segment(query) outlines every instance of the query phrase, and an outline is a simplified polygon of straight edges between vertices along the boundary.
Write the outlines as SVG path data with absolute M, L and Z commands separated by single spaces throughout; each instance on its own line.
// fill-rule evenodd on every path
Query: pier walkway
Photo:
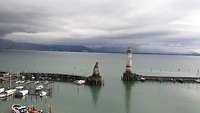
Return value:
M 84 76 L 74 75 L 70 74 L 66 74 L 50 73 L 26 73 L 22 72 L 21 74 L 20 72 L 20 75 L 25 77 L 25 80 L 46 80 L 51 81 L 66 82 L 72 82 L 76 80 L 84 80 L 87 78 Z
M 150 76 L 136 75 L 136 80 L 139 81 L 151 81 L 166 82 L 172 82 L 187 83 L 200 83 L 200 77 L 179 77 L 175 76 L 177 77 L 169 76 Z

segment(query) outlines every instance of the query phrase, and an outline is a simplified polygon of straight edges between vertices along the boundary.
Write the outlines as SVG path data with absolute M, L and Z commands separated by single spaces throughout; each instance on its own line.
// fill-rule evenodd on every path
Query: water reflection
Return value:
M 98 99 L 101 88 L 101 87 L 92 86 L 88 86 L 90 90 L 92 95 L 92 99 L 95 106 L 98 102 Z
M 135 82 L 127 81 L 123 81 L 123 82 L 125 89 L 125 105 L 126 113 L 130 113 L 131 111 L 131 107 L 130 109 L 131 103 L 131 90 L 134 83 Z

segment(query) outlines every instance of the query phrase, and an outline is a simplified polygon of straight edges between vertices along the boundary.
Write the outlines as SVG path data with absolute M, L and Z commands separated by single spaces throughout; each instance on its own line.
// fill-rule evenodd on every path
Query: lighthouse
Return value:
M 126 68 L 126 72 L 128 72 L 132 73 L 132 68 L 133 64 L 132 57 L 132 50 L 129 46 L 128 48 L 127 53 L 127 61 Z
M 134 75 L 134 73 L 132 73 L 133 62 L 132 59 L 133 59 L 132 56 L 132 48 L 130 47 L 128 47 L 127 54 L 127 62 L 125 72 L 123 73 L 122 80 L 128 81 L 133 80 L 137 79 L 136 78 Z

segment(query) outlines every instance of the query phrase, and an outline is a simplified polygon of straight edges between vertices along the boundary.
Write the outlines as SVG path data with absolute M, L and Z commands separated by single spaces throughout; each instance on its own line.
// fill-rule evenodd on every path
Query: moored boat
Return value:
M 47 81 L 44 82 L 45 86 L 46 85 L 50 83 Z
M 10 89 L 5 91 L 7 95 L 8 96 L 13 95 L 16 91 L 16 89 Z
M 11 107 L 12 112 L 15 113 L 43 113 L 43 110 L 36 107 L 37 106 L 33 106 L 33 105 L 28 107 L 17 104 L 13 104 Z
M 13 104 L 15 105 L 12 105 L 11 109 L 13 113 L 30 113 L 27 111 L 27 107 L 26 106 L 22 106 L 17 104 Z
M 35 84 L 39 84 L 39 81 L 36 81 Z
M 45 87 L 42 85 L 40 85 L 36 87 L 37 92 L 39 90 L 41 90 Z
M 145 81 L 146 80 L 143 76 L 142 78 L 141 76 L 140 81 Z
M 85 84 L 85 80 L 78 80 L 74 81 L 74 83 L 80 85 Z
M 41 91 L 39 95 L 41 97 L 48 95 L 47 94 L 47 92 L 45 91 Z
M 31 82 L 32 81 L 27 81 L 26 84 L 30 84 Z
M 25 87 L 23 86 L 18 86 L 14 89 L 19 90 L 21 90 Z
M 26 81 L 16 81 L 16 84 L 22 84 Z
M 3 93 L 5 90 L 5 88 L 0 88 L 0 93 Z
M 200 83 L 200 79 L 196 79 L 195 82 Z
M 18 98 L 20 98 L 28 94 L 28 90 L 22 90 L 18 91 L 15 93 L 15 97 Z
M 0 92 L 0 98 L 6 98 L 7 97 L 7 93 L 6 92 L 2 92 L 1 94 Z
M 43 113 L 43 110 L 40 109 L 32 105 L 33 106 L 29 106 L 27 109 L 28 113 Z

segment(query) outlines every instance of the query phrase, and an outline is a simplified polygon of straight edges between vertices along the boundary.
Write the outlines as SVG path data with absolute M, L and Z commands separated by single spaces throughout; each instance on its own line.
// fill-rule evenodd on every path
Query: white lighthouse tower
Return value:
M 136 78 L 135 74 L 133 73 L 132 72 L 133 62 L 132 58 L 133 59 L 132 55 L 132 51 L 131 47 L 128 47 L 127 54 L 127 60 L 126 69 L 124 73 L 123 72 L 122 80 L 129 81 L 137 79 Z
M 127 61 L 126 68 L 126 72 L 132 72 L 133 63 L 132 58 L 132 51 L 131 47 L 128 47 L 127 54 Z

